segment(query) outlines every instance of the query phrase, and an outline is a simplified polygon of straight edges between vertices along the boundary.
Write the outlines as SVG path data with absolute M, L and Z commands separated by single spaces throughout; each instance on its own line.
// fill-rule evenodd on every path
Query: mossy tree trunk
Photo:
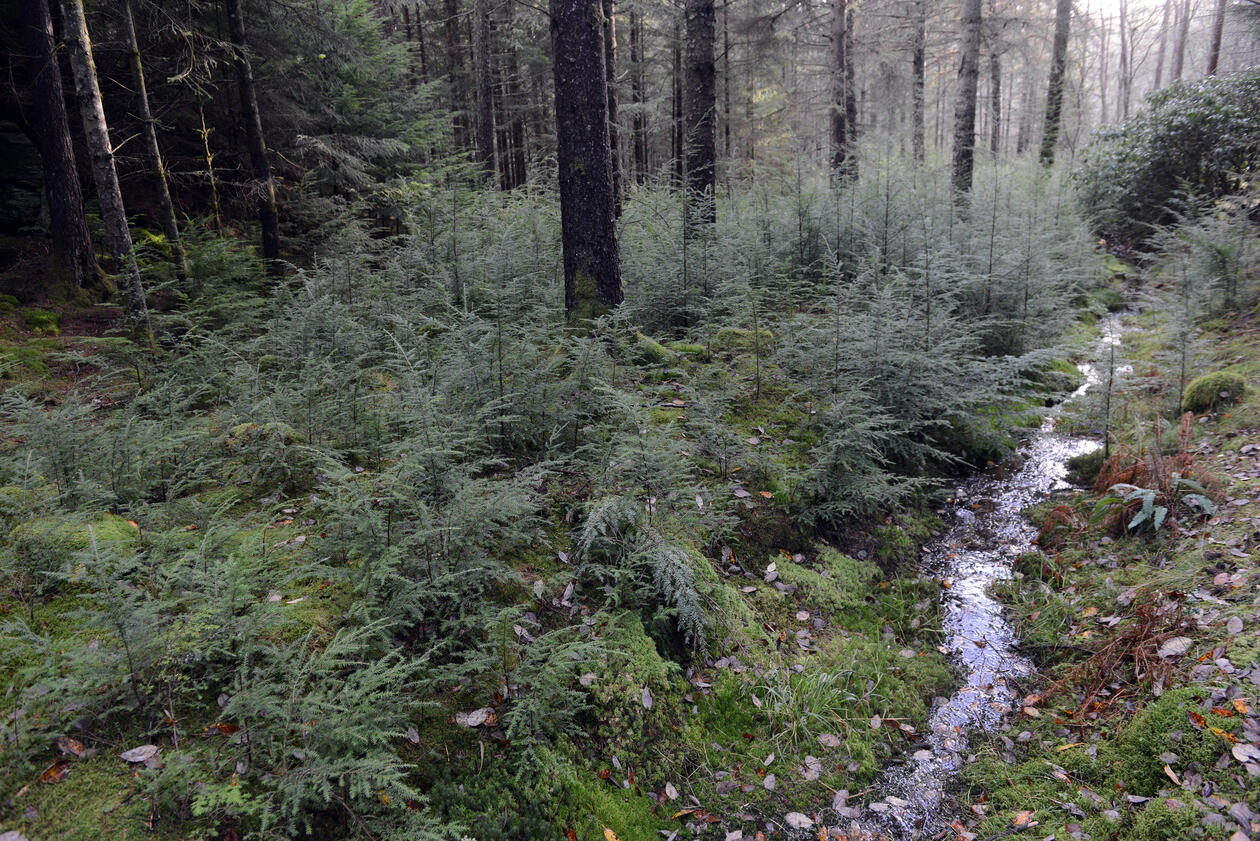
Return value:
M 108 245 L 117 270 L 125 276 L 122 287 L 127 327 L 130 333 L 143 343 L 151 343 L 152 334 L 148 311 L 116 170 L 112 145 L 109 135 L 82 0 L 63 0 L 61 6 L 78 102 Z
M 912 40 L 912 147 L 915 161 L 922 163 L 925 158 L 925 80 L 926 58 L 926 0 L 912 0 L 911 6 L 913 31 Z
M 31 99 L 30 121 L 42 165 L 45 197 L 48 202 L 54 275 L 80 288 L 98 287 L 102 279 L 101 269 L 96 261 L 87 222 L 67 115 L 50 11 L 47 0 L 24 0 L 20 5 L 23 14 L 24 42 L 29 55 L 28 74 Z
M 557 144 L 562 231 L 566 317 L 585 322 L 618 306 L 623 299 L 614 213 L 613 179 L 609 133 L 607 79 L 604 57 L 604 26 L 601 0 L 550 0 Z
M 135 27 L 131 0 L 122 0 L 122 10 L 124 33 L 137 103 L 138 115 L 142 123 L 146 151 L 158 197 L 162 217 L 161 221 L 178 278 L 182 281 L 188 279 L 188 268 L 168 183 L 167 173 L 158 140 L 155 121 L 150 108 L 141 54 Z
M 1050 74 L 1048 85 L 1043 136 L 1040 152 L 1041 163 L 1046 167 L 1053 166 L 1061 123 L 1067 48 L 1068 44 L 1072 9 L 1072 0 L 1057 0 L 1055 26 Z

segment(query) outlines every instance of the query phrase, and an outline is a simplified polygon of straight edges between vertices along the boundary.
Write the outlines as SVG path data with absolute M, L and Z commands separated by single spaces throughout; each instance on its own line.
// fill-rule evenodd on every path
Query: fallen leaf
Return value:
M 733 492 L 734 496 L 738 498 L 743 499 L 751 497 L 751 493 L 743 488 L 736 488 Z
M 1177 775 L 1167 763 L 1163 769 L 1166 776 L 1178 786 L 1181 786 L 1181 781 Z
M 456 723 L 465 727 L 474 728 L 486 724 L 490 724 L 490 726 L 497 722 L 497 718 L 494 714 L 493 708 L 489 707 L 483 707 L 467 713 L 461 712 L 457 712 L 455 716 Z M 491 720 L 492 716 L 494 719 L 493 723 Z
M 1260 749 L 1254 745 L 1249 743 L 1239 743 L 1232 746 L 1231 752 L 1235 759 L 1242 763 L 1260 761 Z
M 218 722 L 207 727 L 203 731 L 203 736 L 211 736 L 216 734 L 223 735 L 231 735 L 237 732 L 241 729 L 238 725 L 226 722 Z
M 1025 810 L 1017 813 L 1012 820 L 1012 826 L 1020 828 L 1025 828 L 1037 825 L 1033 820 L 1034 812 Z
M 119 757 L 131 763 L 141 763 L 146 762 L 156 756 L 159 751 L 159 747 L 151 745 L 143 745 L 123 752 Z
M 1207 727 L 1206 721 L 1201 714 L 1190 709 L 1187 713 L 1187 717 L 1190 722 L 1196 729 L 1201 731 Z
M 808 829 L 813 825 L 813 821 L 807 816 L 799 812 L 788 812 L 784 818 L 784 822 L 793 829 Z
M 83 755 L 86 749 L 82 743 L 70 737 L 64 736 L 60 736 L 56 741 L 58 748 L 65 754 L 73 755 L 77 757 Z
M 666 782 L 664 790 L 665 796 L 672 801 L 677 799 L 679 795 L 677 789 L 671 782 Z
M 1177 636 L 1166 641 L 1158 650 L 1158 655 L 1165 658 L 1169 658 L 1179 656 L 1186 653 L 1193 646 L 1193 641 L 1189 637 L 1181 636 Z
M 69 762 L 64 759 L 59 759 L 43 771 L 38 778 L 39 782 L 47 784 L 54 784 L 60 782 L 65 779 L 69 772 Z
M 764 498 L 769 499 L 773 498 L 774 494 L 772 492 L 764 491 L 759 491 L 760 495 Z
M 763 781 L 764 788 L 768 791 L 774 791 L 776 786 L 776 776 L 772 773 L 766 775 L 765 779 Z
M 1232 702 L 1233 706 L 1238 713 L 1244 715 L 1248 714 L 1248 708 L 1244 700 L 1240 698 L 1235 698 Z
M 644 708 L 648 710 L 651 710 L 653 706 L 653 697 L 648 687 L 644 685 L 641 695 L 641 702 Z
M 818 740 L 824 747 L 833 748 L 838 748 L 842 743 L 841 739 L 834 734 L 828 733 L 819 735 Z
M 613 830 L 609 828 L 604 828 L 604 837 L 606 841 L 620 841 L 619 837 L 616 834 Z

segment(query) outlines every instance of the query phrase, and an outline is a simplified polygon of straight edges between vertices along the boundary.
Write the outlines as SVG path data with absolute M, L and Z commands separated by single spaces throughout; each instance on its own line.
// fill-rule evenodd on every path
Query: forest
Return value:
M 997 841 L 1245 841 L 1260 837 L 1260 10 L 1258 0 L 34 0 L 0 0 L 0 155 L 0 514 L 0 841 L 135 839 L 242 841 Z

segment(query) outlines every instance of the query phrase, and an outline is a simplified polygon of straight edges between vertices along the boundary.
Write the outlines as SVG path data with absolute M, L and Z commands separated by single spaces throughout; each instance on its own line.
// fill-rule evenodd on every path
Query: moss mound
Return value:
M 1220 406 L 1237 402 L 1246 392 L 1246 384 L 1242 377 L 1233 373 L 1219 371 L 1206 374 L 1190 382 L 1183 396 L 1182 410 L 1198 413 L 1209 411 Z

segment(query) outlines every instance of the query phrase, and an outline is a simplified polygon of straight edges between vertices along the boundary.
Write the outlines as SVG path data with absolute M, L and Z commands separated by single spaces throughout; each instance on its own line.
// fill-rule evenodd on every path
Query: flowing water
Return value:
M 925 552 L 926 569 L 940 576 L 946 586 L 941 607 L 945 648 L 964 679 L 959 689 L 933 712 L 926 740 L 907 761 L 888 770 L 875 789 L 881 795 L 856 820 L 849 837 L 905 839 L 931 838 L 949 825 L 946 797 L 964 762 L 970 733 L 996 731 L 1004 716 L 1019 705 L 1018 682 L 1031 673 L 1031 664 L 1017 652 L 1018 640 L 990 592 L 993 585 L 1011 577 L 1012 561 L 1032 548 L 1036 532 L 1021 513 L 1056 490 L 1067 488 L 1067 460 L 1100 448 L 1098 440 L 1061 434 L 1056 431 L 1057 408 L 1021 448 L 1013 463 L 982 473 L 957 488 L 953 504 L 953 527 Z M 1080 365 L 1086 381 L 1068 400 L 1078 399 L 1106 378 L 1093 365 Z M 1108 321 L 1100 348 L 1105 355 L 1120 341 L 1118 318 Z

